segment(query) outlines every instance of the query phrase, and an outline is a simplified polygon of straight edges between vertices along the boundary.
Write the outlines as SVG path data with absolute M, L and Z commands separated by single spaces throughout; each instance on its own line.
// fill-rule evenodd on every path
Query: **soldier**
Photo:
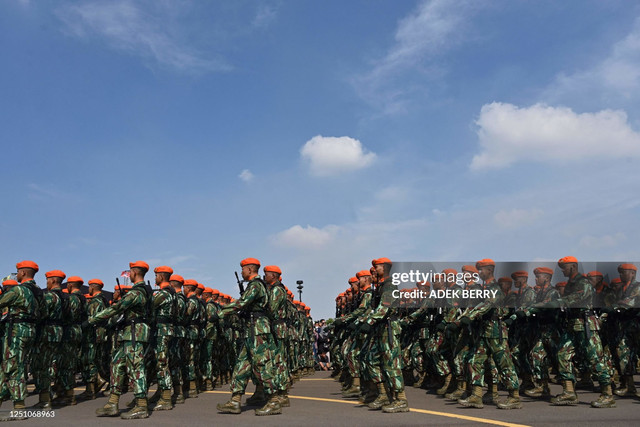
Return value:
M 173 273 L 173 268 L 166 266 L 159 266 L 154 269 L 155 277 L 155 283 L 160 289 L 154 293 L 152 300 L 152 307 L 155 324 L 155 336 L 152 349 L 155 355 L 155 369 L 158 386 L 156 393 L 149 400 L 150 403 L 156 403 L 152 410 L 169 410 L 173 409 L 172 398 L 172 390 L 173 386 L 170 369 L 169 350 L 170 344 L 174 334 L 173 330 L 173 326 L 176 316 L 175 291 L 170 282 L 170 278 Z
M 186 297 L 182 290 L 184 280 L 182 276 L 175 274 L 170 276 L 170 283 L 174 290 L 176 312 L 174 322 L 174 335 L 170 345 L 169 361 L 174 391 L 172 399 L 175 404 L 185 404 L 183 388 L 185 381 L 188 381 L 188 373 L 184 369 L 188 360 L 186 359 L 187 351 L 188 321 L 186 311 L 186 306 L 187 302 Z
M 510 340 L 509 343 L 511 350 L 513 359 L 519 374 L 523 379 L 521 387 L 521 391 L 525 391 L 533 386 L 532 375 L 532 368 L 528 358 L 533 343 L 531 339 L 535 332 L 531 330 L 531 325 L 525 322 L 517 327 L 510 328 L 509 333 Z M 528 286 L 528 271 L 517 271 L 511 274 L 517 291 L 513 292 L 514 298 L 514 305 L 516 309 L 520 309 L 531 306 L 535 302 L 536 294 L 534 290 Z
M 27 418 L 24 414 L 25 406 L 24 401 L 27 395 L 25 369 L 28 355 L 34 343 L 36 332 L 36 325 L 40 318 L 40 307 L 44 305 L 42 290 L 37 287 L 34 278 L 39 269 L 38 265 L 32 261 L 23 261 L 16 264 L 17 274 L 16 279 L 20 284 L 0 296 L 0 310 L 8 307 L 8 323 L 5 334 L 2 364 L 2 370 L 4 377 L 0 392 L 0 403 L 10 398 L 13 402 L 13 409 L 20 412 L 0 417 L 0 420 L 22 420 Z
M 616 406 L 613 396 L 610 375 L 603 362 L 603 352 L 600 338 L 597 332 L 597 323 L 594 313 L 590 310 L 592 301 L 592 286 L 586 277 L 578 272 L 578 260 L 574 257 L 568 256 L 558 260 L 558 265 L 568 279 L 564 296 L 553 302 L 535 304 L 533 308 L 549 308 L 566 307 L 567 319 L 561 332 L 558 348 L 558 366 L 559 374 L 563 384 L 563 392 L 550 400 L 553 405 L 559 406 L 568 405 L 574 405 L 579 403 L 574 387 L 574 373 L 573 358 L 577 351 L 582 351 L 590 365 L 592 372 L 597 374 L 601 389 L 601 394 L 598 400 L 591 402 L 592 407 L 599 408 Z
M 186 297 L 186 319 L 188 319 L 188 327 L 186 328 L 187 336 L 187 343 L 185 346 L 186 352 L 185 359 L 186 379 L 188 382 L 188 392 L 187 397 L 192 398 L 197 398 L 198 394 L 196 366 L 198 360 L 200 315 L 200 304 L 196 292 L 198 285 L 197 281 L 192 279 L 188 279 L 184 281 L 183 292 Z
M 216 301 L 220 291 L 207 287 L 203 294 L 206 299 L 206 318 L 207 320 L 203 345 L 203 349 L 204 367 L 203 371 L 204 377 L 204 388 L 208 391 L 214 390 L 215 386 L 216 371 L 219 367 L 218 355 L 216 351 L 216 344 L 219 344 L 219 314 L 221 309 L 219 305 Z
M 507 325 L 502 321 L 508 310 L 503 306 L 506 296 L 500 287 L 495 281 L 494 276 L 495 262 L 490 259 L 484 259 L 476 263 L 480 278 L 484 281 L 485 288 L 495 292 L 495 297 L 488 298 L 467 313 L 460 320 L 460 325 L 470 325 L 476 319 L 480 321 L 480 335 L 475 352 L 470 361 L 470 372 L 472 388 L 471 395 L 457 402 L 462 405 L 470 407 L 483 408 L 482 391 L 485 373 L 485 363 L 490 356 L 500 372 L 500 376 L 506 388 L 509 392 L 509 396 L 506 401 L 497 403 L 497 407 L 501 409 L 521 409 L 521 402 L 519 396 L 519 383 L 518 378 L 509 349 L 507 339 Z M 493 382 L 497 383 L 498 378 L 493 377 Z
M 150 337 L 149 317 L 152 294 L 144 282 L 144 277 L 150 268 L 145 261 L 137 261 L 129 264 L 130 268 L 130 281 L 135 284 L 121 299 L 110 307 L 89 318 L 88 323 L 94 324 L 118 315 L 124 316 L 118 332 L 116 349 L 114 353 L 111 368 L 111 392 L 108 403 L 102 408 L 96 410 L 97 416 L 117 416 L 119 412 L 118 406 L 120 397 L 126 385 L 125 381 L 127 377 L 132 380 L 135 399 L 135 406 L 128 412 L 121 415 L 122 419 L 137 419 L 149 417 L 147 399 L 147 376 L 145 364 L 145 350 Z
M 108 378 L 108 363 L 106 359 L 108 356 L 108 336 L 106 328 L 106 323 L 93 325 L 88 328 L 87 327 L 85 345 L 83 352 L 86 357 L 85 362 L 84 370 L 83 370 L 86 382 L 86 391 L 79 396 L 81 398 L 91 400 L 95 399 L 103 384 L 99 384 L 98 375 Z M 104 284 L 100 279 L 92 279 L 88 281 L 89 287 L 89 295 L 90 299 L 87 303 L 87 316 L 92 316 L 105 309 L 109 306 L 109 302 L 106 296 L 101 292 Z M 107 366 L 105 370 L 105 362 Z
M 227 305 L 221 312 L 222 317 L 241 311 L 247 324 L 244 333 L 244 339 L 236 360 L 231 383 L 232 398 L 226 403 L 217 405 L 218 411 L 224 413 L 241 414 L 241 398 L 245 391 L 248 381 L 252 374 L 257 381 L 263 384 L 264 390 L 269 399 L 265 406 L 255 411 L 256 415 L 273 415 L 282 413 L 280 402 L 275 393 L 273 359 L 272 355 L 273 341 L 270 322 L 267 315 L 268 305 L 268 296 L 265 284 L 259 277 L 258 272 L 261 263 L 256 258 L 247 258 L 240 262 L 243 280 L 248 282 L 246 290 L 239 299 Z

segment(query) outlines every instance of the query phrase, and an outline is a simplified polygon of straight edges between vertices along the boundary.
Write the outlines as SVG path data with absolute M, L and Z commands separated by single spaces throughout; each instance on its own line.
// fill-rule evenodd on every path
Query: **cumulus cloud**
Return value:
M 510 210 L 501 210 L 494 215 L 494 222 L 499 226 L 505 228 L 517 228 L 535 223 L 540 218 L 544 215 L 543 211 L 539 209 L 533 209 L 529 210 L 523 209 L 514 209 Z
M 164 66 L 184 72 L 225 71 L 231 69 L 222 59 L 212 59 L 199 52 L 179 37 L 176 30 L 171 27 L 174 12 L 170 9 L 168 11 L 160 9 L 161 5 L 143 10 L 140 4 L 127 0 L 105 2 L 85 2 L 63 7 L 57 10 L 58 17 L 64 22 L 69 33 L 79 38 L 85 38 L 94 36 L 104 40 L 114 49 L 147 59 L 151 59 Z
M 567 107 L 555 107 L 539 104 L 522 108 L 511 104 L 494 102 L 483 106 L 476 122 L 481 152 L 473 157 L 471 170 L 503 168 L 520 161 L 565 162 L 591 158 L 610 159 L 640 156 L 640 134 L 631 129 L 625 111 L 604 110 L 593 113 L 577 113 Z
M 303 227 L 299 225 L 295 225 L 277 234 L 272 238 L 275 243 L 283 247 L 300 248 L 318 248 L 324 246 L 333 240 L 336 234 L 339 230 L 339 226 L 331 225 L 326 226 L 320 229 L 309 225 Z
M 325 176 L 336 175 L 341 173 L 364 168 L 371 165 L 376 160 L 376 154 L 365 149 L 360 141 L 346 136 L 340 137 L 325 137 L 318 135 L 307 141 L 300 151 L 302 159 L 308 163 L 310 168 L 310 173 L 316 176 Z
M 253 180 L 254 179 L 254 175 L 250 170 L 246 169 L 244 169 L 238 176 L 241 180 L 245 182 L 249 182 Z
M 626 240 L 626 235 L 618 231 L 618 233 L 599 236 L 595 236 L 589 235 L 583 237 L 579 242 L 580 246 L 588 248 L 597 249 L 610 247 L 614 247 L 619 245 Z

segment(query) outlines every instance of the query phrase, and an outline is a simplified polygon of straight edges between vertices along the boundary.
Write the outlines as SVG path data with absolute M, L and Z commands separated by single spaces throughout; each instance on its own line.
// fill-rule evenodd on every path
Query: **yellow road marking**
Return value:
M 496 420 L 462 415 L 451 413 L 426 410 L 420 409 L 410 408 L 410 412 L 414 412 L 459 419 L 481 423 L 496 425 L 507 427 L 530 427 L 526 425 L 512 423 Z M 289 395 L 289 398 L 294 399 L 318 401 L 336 403 L 356 405 L 360 405 L 360 403 L 356 401 L 350 401 L 334 399 L 300 396 Z M 226 394 L 230 394 L 230 392 L 222 391 L 207 391 L 206 393 Z

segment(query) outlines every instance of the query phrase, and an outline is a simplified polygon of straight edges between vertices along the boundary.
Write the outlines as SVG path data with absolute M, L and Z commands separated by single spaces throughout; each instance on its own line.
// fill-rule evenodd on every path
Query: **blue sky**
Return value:
M 124 1 L 42 2 L 18 0 L 0 2 L 0 47 L 4 58 L 0 72 L 0 138 L 4 163 L 0 177 L 5 212 L 0 218 L 2 268 L 7 275 L 21 259 L 34 259 L 44 271 L 60 268 L 69 275 L 103 279 L 111 289 L 114 279 L 133 259 L 171 265 L 179 274 L 236 295 L 233 273 L 241 259 L 251 256 L 282 267 L 286 285 L 305 280 L 304 300 L 317 318 L 332 315 L 334 296 L 346 287 L 346 280 L 381 255 L 404 261 L 472 261 L 488 257 L 503 261 L 547 261 L 571 254 L 585 261 L 631 261 L 639 259 L 640 121 L 640 6 L 628 1 L 399 1 L 244 1 L 222 2 L 174 1 Z

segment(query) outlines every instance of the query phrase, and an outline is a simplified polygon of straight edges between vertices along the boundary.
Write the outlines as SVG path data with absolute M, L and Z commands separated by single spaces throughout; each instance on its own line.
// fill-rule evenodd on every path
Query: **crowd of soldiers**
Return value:
M 463 276 L 454 269 L 445 269 L 431 282 L 417 282 L 416 288 L 400 293 L 390 276 L 392 262 L 386 258 L 372 260 L 373 267 L 359 272 L 349 280 L 350 287 L 336 298 L 336 319 L 333 325 L 332 359 L 335 369 L 332 375 L 341 382 L 343 398 L 357 398 L 370 408 L 392 413 L 409 411 L 403 385 L 433 389 L 437 395 L 466 407 L 482 408 L 487 403 L 502 409 L 518 409 L 522 407 L 520 392 L 532 398 L 549 399 L 553 406 L 578 405 L 577 387 L 594 388 L 594 379 L 599 382 L 600 397 L 590 404 L 595 408 L 612 408 L 616 406 L 614 396 L 639 398 L 633 380 L 640 348 L 640 285 L 636 280 L 637 266 L 625 263 L 618 266 L 619 277 L 606 284 L 602 272 L 592 271 L 585 275 L 579 272 L 577 258 L 569 256 L 559 260 L 558 265 L 566 281 L 552 285 L 554 270 L 547 267 L 534 268 L 535 287 L 528 286 L 529 271 L 515 271 L 508 277 L 494 278 L 495 262 L 488 258 L 462 267 Z M 439 291 L 464 289 L 484 292 L 467 292 L 480 297 L 470 299 L 448 298 L 456 292 L 439 292 L 446 297 L 435 298 Z M 562 384 L 562 393 L 552 397 L 549 388 L 550 381 Z M 497 393 L 500 383 L 508 392 L 508 397 L 502 401 Z M 465 277 L 464 285 L 456 284 L 456 277 Z
M 80 400 L 95 400 L 103 387 L 109 398 L 105 406 L 96 410 L 98 416 L 120 416 L 124 419 L 147 418 L 150 410 L 169 410 L 204 391 L 229 383 L 233 394 L 231 401 L 217 407 L 220 412 L 240 413 L 240 400 L 250 378 L 256 385 L 256 392 L 247 400 L 247 404 L 262 406 L 256 410 L 256 415 L 280 414 L 282 406 L 289 406 L 288 391 L 294 382 L 313 372 L 312 338 L 313 330 L 309 307 L 293 298 L 293 294 L 281 282 L 281 269 L 276 266 L 264 266 L 264 279 L 259 276 L 260 262 L 252 257 L 241 262 L 243 280 L 237 280 L 242 294 L 237 299 L 174 273 L 168 265 L 154 268 L 156 291 L 145 278 L 150 268 L 144 260 L 130 263 L 128 273 L 130 285 L 117 285 L 111 299 L 103 289 L 104 283 L 98 279 L 88 280 L 89 293 L 82 293 L 83 279 L 77 276 L 68 277 L 60 269 L 46 272 L 46 290 L 40 289 L 34 280 L 39 267 L 33 260 L 17 263 L 17 278 L 5 280 L 0 297 L 2 348 L 2 369 L 0 373 L 0 403 L 12 399 L 14 410 L 5 418 L 11 420 L 26 419 L 27 380 L 31 374 L 39 400 L 31 409 L 48 411 L 55 407 L 74 405 Z M 131 410 L 120 414 L 119 397 L 129 391 L 133 392 L 135 398 L 126 405 Z M 76 397 L 74 390 L 78 374 L 87 389 Z M 153 383 L 157 384 L 156 392 L 147 399 L 148 388 Z

